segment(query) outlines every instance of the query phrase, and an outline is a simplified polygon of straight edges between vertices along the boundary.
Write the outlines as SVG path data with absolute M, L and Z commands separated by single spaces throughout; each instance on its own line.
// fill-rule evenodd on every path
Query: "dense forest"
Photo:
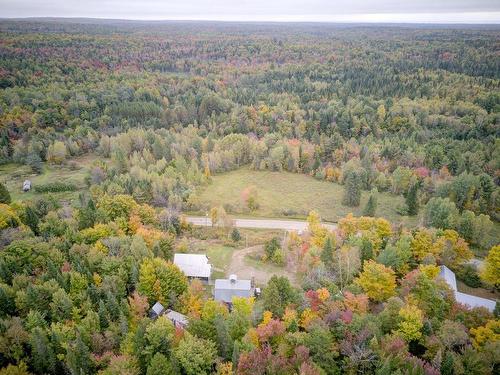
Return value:
M 73 185 L 57 181 L 33 187 L 40 196 L 27 200 L 12 199 L 0 175 L 0 369 L 0 374 L 276 374 L 492 374 L 500 372 L 500 312 L 458 304 L 450 288 L 438 278 L 440 264 L 448 266 L 470 285 L 488 288 L 494 300 L 500 286 L 500 31 L 499 27 L 377 26 L 314 24 L 261 24 L 68 20 L 1 20 L 0 25 L 0 165 L 27 166 L 34 175 L 43 173 L 46 165 L 76 168 L 74 158 L 97 154 L 85 178 L 86 188 L 72 201 L 56 199 L 51 193 L 77 190 Z M 276 264 L 293 257 L 299 282 L 273 276 L 258 299 L 235 298 L 231 309 L 214 301 L 198 281 L 189 280 L 171 261 L 186 237 L 221 237 L 238 244 L 241 235 L 226 222 L 202 232 L 184 221 L 182 211 L 207 212 L 198 194 L 214 175 L 241 168 L 299 173 L 344 186 L 343 205 L 359 207 L 361 191 L 372 192 L 363 217 L 344 217 L 335 231 L 324 230 L 316 213 L 310 212 L 308 233 L 291 235 L 287 245 L 265 244 Z M 378 192 L 405 197 L 399 215 L 423 217 L 417 228 L 407 228 L 374 215 Z M 147 311 L 157 301 L 190 317 L 187 329 L 178 329 L 165 317 L 150 319 Z M 224 214 L 240 213 L 236 207 L 212 208 L 211 215 Z M 487 255 L 479 271 L 468 262 L 476 255 Z

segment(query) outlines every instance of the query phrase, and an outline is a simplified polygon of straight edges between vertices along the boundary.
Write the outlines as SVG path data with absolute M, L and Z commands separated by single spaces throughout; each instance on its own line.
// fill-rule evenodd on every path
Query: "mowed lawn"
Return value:
M 335 183 L 317 180 L 309 176 L 285 172 L 257 171 L 244 168 L 235 171 L 213 176 L 211 184 L 204 188 L 200 193 L 201 202 L 211 207 L 228 204 L 234 208 L 233 214 L 240 214 L 246 216 L 305 218 L 312 209 L 318 211 L 323 220 L 334 222 L 352 212 L 355 216 L 361 215 L 368 199 L 369 192 L 362 192 L 361 203 L 359 207 L 347 207 L 342 204 L 343 186 Z M 379 193 L 377 215 L 386 218 L 395 223 L 402 223 L 410 227 L 416 226 L 420 222 L 420 217 L 406 217 L 398 214 L 396 208 L 404 203 L 403 197 L 385 193 Z M 242 191 L 252 185 L 257 188 L 259 209 L 252 212 L 245 211 L 242 199 Z
M 32 172 L 29 166 L 11 163 L 0 165 L 0 181 L 5 184 L 13 200 L 27 200 L 32 199 L 37 196 L 42 196 L 50 194 L 59 199 L 71 201 L 78 197 L 79 191 L 87 188 L 84 181 L 93 162 L 96 158 L 93 154 L 71 159 L 75 167 L 71 168 L 66 165 L 52 165 L 45 162 L 43 166 L 43 172 L 39 175 Z M 76 185 L 77 191 L 51 193 L 36 193 L 34 190 L 35 186 L 53 182 L 61 182 Z M 30 180 L 32 183 L 32 190 L 26 193 L 22 191 L 22 187 L 25 180 Z

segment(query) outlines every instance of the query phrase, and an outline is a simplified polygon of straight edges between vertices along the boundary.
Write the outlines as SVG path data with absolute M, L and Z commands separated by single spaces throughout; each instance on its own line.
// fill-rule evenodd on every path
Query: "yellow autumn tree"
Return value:
M 419 308 L 414 305 L 406 305 L 401 308 L 399 312 L 399 316 L 402 320 L 398 325 L 398 329 L 394 332 L 399 335 L 408 342 L 410 341 L 417 340 L 421 338 L 422 334 L 421 330 L 423 326 L 423 313 Z
M 370 299 L 377 302 L 384 301 L 395 294 L 396 284 L 396 279 L 394 271 L 389 267 L 371 260 L 364 262 L 363 272 L 360 275 L 354 282 L 363 289 Z
M 493 342 L 500 341 L 500 322 L 499 318 L 494 320 L 490 320 L 483 326 L 475 328 L 469 329 L 473 339 L 472 341 L 473 345 L 476 349 L 481 349 L 488 341 Z
M 311 235 L 311 241 L 314 246 L 321 248 L 323 247 L 327 237 L 328 233 L 327 229 L 321 225 L 321 219 L 319 215 L 316 211 L 311 211 L 307 218 L 308 225 L 308 229 Z
M 415 235 L 412 241 L 411 245 L 411 249 L 414 257 L 419 261 L 421 261 L 429 255 L 433 256 L 436 260 L 440 259 L 441 254 L 444 248 L 445 243 L 444 240 L 434 242 L 434 238 L 432 230 L 421 228 Z
M 438 246 L 442 246 L 443 250 L 441 256 L 442 262 L 448 266 L 452 268 L 457 268 L 462 264 L 472 259 L 473 255 L 466 241 L 462 238 L 459 235 L 455 230 L 445 230 L 438 240 Z
M 485 259 L 483 268 L 480 274 L 481 279 L 486 283 L 495 286 L 500 286 L 500 244 L 491 248 L 486 258 Z

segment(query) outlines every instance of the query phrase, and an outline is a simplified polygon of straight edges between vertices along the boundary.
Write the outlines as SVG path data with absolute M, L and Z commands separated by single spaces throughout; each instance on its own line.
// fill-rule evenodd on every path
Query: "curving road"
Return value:
M 254 219 L 234 218 L 233 221 L 234 226 L 240 228 L 269 229 L 278 229 L 290 231 L 296 231 L 300 233 L 306 230 L 308 225 L 307 221 L 291 220 L 269 219 L 268 218 Z M 210 218 L 202 217 L 187 216 L 186 219 L 189 223 L 199 226 L 211 226 L 212 224 Z M 333 230 L 337 228 L 336 224 L 323 223 L 323 226 L 329 230 Z

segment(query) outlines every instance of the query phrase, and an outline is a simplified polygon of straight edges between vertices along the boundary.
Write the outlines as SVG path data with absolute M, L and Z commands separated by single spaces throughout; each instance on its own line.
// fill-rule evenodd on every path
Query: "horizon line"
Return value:
M 350 24 L 360 23 L 369 24 L 429 24 L 458 25 L 462 24 L 467 25 L 500 25 L 500 11 L 498 12 L 451 12 L 429 13 L 370 13 L 330 15 L 314 15 L 316 14 L 302 15 L 252 16 L 230 15 L 218 16 L 201 15 L 171 16 L 163 18 L 151 17 L 145 17 L 131 18 L 124 16 L 82 16 L 78 15 L 56 16 L 47 15 L 17 16 L 0 17 L 0 20 L 58 19 L 72 20 L 85 19 L 83 20 L 120 21 L 163 22 L 173 21 L 196 22 L 221 22 L 260 23 L 327 23 Z

